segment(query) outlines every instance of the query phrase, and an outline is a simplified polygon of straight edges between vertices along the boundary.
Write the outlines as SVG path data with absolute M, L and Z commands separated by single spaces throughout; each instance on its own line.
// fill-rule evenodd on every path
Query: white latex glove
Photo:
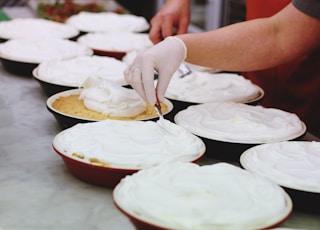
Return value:
M 161 101 L 163 101 L 165 93 L 167 89 L 169 83 L 173 75 L 176 71 L 185 58 L 187 53 L 187 49 L 183 41 L 176 37 L 169 37 L 164 40 L 156 45 L 137 55 L 133 62 L 124 72 L 125 78 L 128 83 L 134 88 L 141 97 L 149 103 L 153 105 L 157 102 L 157 98 Z M 155 90 L 154 85 L 154 73 L 156 70 L 158 73 L 158 82 Z

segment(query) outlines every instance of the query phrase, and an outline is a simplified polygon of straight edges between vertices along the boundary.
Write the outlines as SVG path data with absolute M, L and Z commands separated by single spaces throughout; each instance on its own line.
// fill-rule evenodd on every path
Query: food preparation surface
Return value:
M 5 71 L 0 64 L 0 230 L 20 230 L 49 229 L 53 230 L 68 229 L 86 230 L 90 229 L 127 230 L 134 230 L 134 226 L 129 221 L 115 206 L 112 200 L 112 190 L 83 182 L 71 175 L 62 160 L 54 151 L 52 147 L 52 142 L 55 135 L 60 132 L 60 128 L 52 114 L 48 112 L 45 103 L 47 97 L 43 92 L 38 82 L 34 78 L 16 76 Z M 286 228 L 315 230 L 319 229 L 320 223 L 319 214 L 312 214 L 294 211 L 290 217 L 280 226 Z M 207 164 L 219 161 L 211 156 L 207 156 L 199 163 Z M 313 139 L 308 133 L 304 138 Z

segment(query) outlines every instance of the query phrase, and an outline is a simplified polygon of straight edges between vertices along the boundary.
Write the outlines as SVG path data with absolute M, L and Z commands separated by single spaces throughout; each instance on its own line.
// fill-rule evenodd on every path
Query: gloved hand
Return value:
M 163 101 L 165 93 L 167 89 L 169 83 L 173 75 L 185 58 L 187 53 L 187 49 L 185 45 L 182 40 L 176 37 L 169 37 L 164 40 L 156 45 L 137 55 L 133 62 L 124 72 L 125 78 L 128 83 L 134 88 L 141 97 L 149 103 L 153 105 L 157 102 L 157 98 L 161 101 Z M 154 81 L 154 73 L 156 70 L 158 73 L 158 82 L 155 90 Z

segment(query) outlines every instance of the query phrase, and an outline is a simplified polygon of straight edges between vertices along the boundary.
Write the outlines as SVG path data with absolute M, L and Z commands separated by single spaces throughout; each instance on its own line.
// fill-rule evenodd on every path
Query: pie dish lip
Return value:
M 46 102 L 47 107 L 53 112 L 59 114 L 63 116 L 72 118 L 77 119 L 89 121 L 102 121 L 100 120 L 99 120 L 77 116 L 70 115 L 62 112 L 52 107 L 52 103 L 60 97 L 63 96 L 68 96 L 78 94 L 80 93 L 82 89 L 72 89 L 64 91 L 55 94 L 49 97 Z M 164 99 L 164 103 L 168 106 L 168 111 L 162 114 L 165 115 L 169 113 L 173 110 L 173 105 L 171 101 L 167 99 Z M 158 115 L 150 117 L 149 118 L 139 119 L 137 120 L 147 120 L 154 119 L 158 117 Z
M 294 185 L 291 183 L 286 183 L 286 181 L 277 179 L 276 178 L 267 176 L 268 174 L 269 173 L 258 171 L 260 172 L 258 172 L 250 167 L 247 163 L 247 162 L 250 157 L 251 152 L 257 149 L 263 147 L 260 145 L 256 145 L 258 146 L 254 146 L 246 150 L 241 154 L 240 159 L 240 163 L 243 168 L 253 173 L 261 175 L 261 174 L 271 180 L 275 183 L 278 184 L 283 187 L 291 189 L 305 192 L 319 194 L 320 196 L 320 188 L 318 189 L 313 189 L 307 188 L 301 185 Z M 300 143 L 301 141 L 291 141 L 288 143 L 295 142 Z M 268 144 L 278 144 L 278 142 L 273 142 L 275 143 L 265 143 Z M 258 154 L 266 154 L 261 152 Z M 304 142 L 308 142 L 309 141 L 302 141 Z M 262 163 L 264 162 L 259 162 Z
M 67 130 L 64 130 L 57 134 L 52 143 L 52 147 L 56 154 L 58 154 L 62 159 L 64 163 L 70 172 L 75 177 L 88 183 L 110 188 L 114 188 L 125 176 L 130 175 L 137 172 L 144 168 L 132 167 L 119 167 L 105 166 L 88 162 L 79 158 L 73 157 L 68 155 L 64 153 L 60 149 L 55 143 L 55 139 L 58 135 Z M 205 150 L 203 153 L 199 153 L 197 156 L 189 161 L 195 163 L 201 159 L 205 155 Z
M 123 172 L 124 171 L 129 173 L 136 172 L 140 170 L 144 169 L 144 167 L 132 167 L 128 168 L 124 167 L 119 167 L 105 166 L 97 164 L 90 163 L 86 161 L 76 157 L 69 156 L 69 155 L 64 153 L 55 142 L 58 137 L 63 134 L 63 133 L 68 131 L 68 129 L 64 130 L 63 130 L 54 137 L 52 145 L 53 148 L 56 153 L 65 159 L 69 161 L 74 161 L 84 166 L 88 166 L 101 169 L 104 170 L 121 171 Z M 197 154 L 197 156 L 191 159 L 187 162 L 192 162 L 194 163 L 198 161 L 205 156 L 205 151 L 202 152 Z
M 90 49 L 92 49 L 95 55 L 111 57 L 116 58 L 118 60 L 123 60 L 123 58 L 127 55 L 128 51 L 122 51 L 112 50 L 108 50 L 98 49 L 93 47 Z
M 154 223 L 147 220 L 138 216 L 137 213 L 134 213 L 127 210 L 123 207 L 117 201 L 118 199 L 117 194 L 118 188 L 119 190 L 120 182 L 113 190 L 112 199 L 113 197 L 113 202 L 118 209 L 134 223 L 136 223 L 140 226 L 150 227 L 147 229 L 162 230 L 168 230 L 171 228 L 168 226 L 163 226 L 162 227 L 160 223 Z M 280 188 L 284 194 L 286 207 L 281 216 L 277 216 L 275 220 L 269 220 L 263 224 L 259 226 L 252 226 L 256 229 L 267 229 L 275 227 L 282 223 L 287 219 L 288 219 L 293 210 L 293 202 L 291 198 L 287 192 L 281 187 Z M 215 227 L 219 228 L 219 225 Z
M 72 157 L 64 153 L 59 148 L 55 143 L 55 139 L 61 134 L 59 132 L 54 139 L 52 145 L 52 147 L 56 153 L 66 160 L 71 161 L 77 162 L 79 164 L 83 166 L 90 166 L 94 168 L 97 168 L 105 170 L 120 171 L 125 171 L 129 173 L 135 172 L 141 169 L 136 168 L 123 168 L 117 167 L 119 168 L 114 167 L 110 167 L 104 166 L 97 164 L 90 163 L 80 159 L 81 158 Z M 61 133 L 65 131 L 67 130 L 63 130 Z

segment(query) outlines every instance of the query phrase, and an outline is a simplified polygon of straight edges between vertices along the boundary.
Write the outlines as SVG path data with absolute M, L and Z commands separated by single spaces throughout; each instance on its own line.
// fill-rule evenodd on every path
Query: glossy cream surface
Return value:
M 241 163 L 246 169 L 265 177 L 283 186 L 300 190 L 320 193 L 320 142 L 292 141 L 285 141 L 283 142 L 271 143 L 257 146 L 247 150 L 241 157 Z
M 135 90 L 126 88 L 119 85 L 109 80 L 104 79 L 95 77 L 88 77 L 84 83 L 80 94 L 79 99 L 83 100 L 84 105 L 89 109 L 103 114 L 115 117 L 132 117 L 137 115 L 141 113 L 146 110 L 146 102 L 137 94 Z
M 89 46 L 90 48 L 105 51 L 117 51 L 121 52 L 140 51 L 150 47 L 153 45 L 147 34 L 140 33 L 124 32 L 110 32 L 106 33 L 88 33 L 78 38 L 78 42 L 85 45 Z
M 177 100 L 181 101 L 198 103 L 217 102 L 221 101 L 244 102 L 250 101 L 258 97 L 260 93 L 260 89 L 249 80 L 240 75 L 231 73 L 212 73 L 200 71 L 193 71 L 192 73 L 181 78 L 179 72 L 176 72 L 170 82 L 166 93 L 166 97 Z
M 0 56 L 7 59 L 17 61 L 31 63 L 39 63 L 43 61 L 58 59 L 67 59 L 82 55 L 92 55 L 93 51 L 88 47 L 73 41 L 68 40 L 64 39 L 54 38 L 40 39 L 12 39 L 0 44 Z
M 79 30 L 71 26 L 65 24 L 43 19 L 39 18 L 18 18 L 6 21 L 0 22 L 0 37 L 5 39 L 20 38 L 37 38 L 35 39 L 44 38 L 70 38 L 74 37 L 79 34 Z
M 277 109 L 231 102 L 217 102 L 215 103 L 207 103 L 191 106 L 184 110 L 179 112 L 174 118 L 176 123 L 186 128 L 196 134 L 210 139 L 229 142 L 242 143 L 259 143 L 274 142 L 284 140 L 290 140 L 300 136 L 305 132 L 305 126 L 298 116 L 292 113 Z
M 39 63 L 38 69 L 36 73 L 38 78 L 47 82 L 54 83 L 54 84 L 71 86 L 80 87 L 85 81 L 89 77 L 97 77 L 115 82 L 121 85 L 127 84 L 124 78 L 123 72 L 127 65 L 127 64 L 114 58 L 101 56 L 79 56 L 74 58 L 66 60 L 52 60 Z
M 66 22 L 66 24 L 70 25 L 84 32 L 109 32 L 122 31 L 141 32 L 145 31 L 149 29 L 149 24 L 145 18 L 141 16 L 138 16 L 130 14 L 119 14 L 111 12 L 92 13 L 90 12 L 80 12 L 79 14 L 71 16 Z
M 170 229 L 200 229 L 204 230 L 215 229 L 259 229 L 267 226 L 282 218 L 287 214 L 291 207 L 290 201 L 286 201 L 286 196 L 284 190 L 277 185 L 265 179 L 240 168 L 227 163 L 219 163 L 203 166 L 191 163 L 175 162 L 177 163 L 165 164 L 142 170 L 130 176 L 125 177 L 116 187 L 113 194 L 116 203 L 126 212 L 141 220 Z
M 162 125 L 166 127 L 167 131 L 160 126 L 158 122 L 150 121 L 132 121 L 110 120 L 76 125 L 59 133 L 54 139 L 53 144 L 62 154 L 89 163 L 90 158 L 95 158 L 107 163 L 113 168 L 138 169 L 154 166 L 159 164 L 180 161 L 192 161 L 204 154 L 205 148 L 204 144 L 200 139 L 183 128 L 178 126 L 167 120 L 162 120 Z M 80 159 L 72 156 L 73 153 L 83 155 L 85 159 Z

